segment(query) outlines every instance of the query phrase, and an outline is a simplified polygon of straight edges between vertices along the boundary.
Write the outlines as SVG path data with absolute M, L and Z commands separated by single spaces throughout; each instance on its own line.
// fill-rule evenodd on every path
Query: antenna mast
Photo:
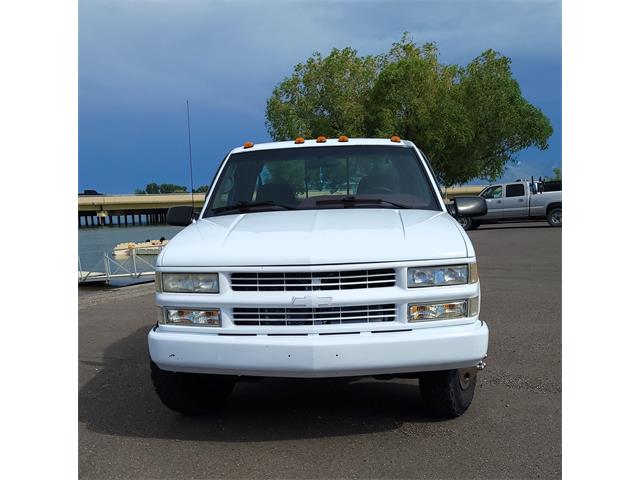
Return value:
M 191 186 L 192 208 L 195 209 L 194 193 L 193 176 L 192 158 L 191 145 L 190 121 L 189 100 L 186 101 L 187 111 L 188 133 L 189 159 L 190 175 Z

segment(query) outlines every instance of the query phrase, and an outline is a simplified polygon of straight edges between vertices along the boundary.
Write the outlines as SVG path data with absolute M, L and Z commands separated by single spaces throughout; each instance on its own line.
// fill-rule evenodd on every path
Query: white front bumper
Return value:
M 182 372 L 280 377 L 332 377 L 414 372 L 469 367 L 475 365 L 486 356 L 488 344 L 488 329 L 485 323 L 478 321 L 470 324 L 427 328 L 418 328 L 406 331 L 377 333 L 365 332 L 350 334 L 322 335 L 317 334 L 301 335 L 220 335 L 213 333 L 172 331 L 158 327 L 149 332 L 148 339 L 151 358 L 161 369 Z

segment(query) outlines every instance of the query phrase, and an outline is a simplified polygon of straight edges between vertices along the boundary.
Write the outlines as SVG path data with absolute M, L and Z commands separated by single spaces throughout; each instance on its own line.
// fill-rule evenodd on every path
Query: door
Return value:
M 503 201 L 503 219 L 513 218 L 511 219 L 528 217 L 528 199 L 524 183 L 516 183 L 512 184 L 507 184 L 505 190 L 505 197 Z
M 492 220 L 501 219 L 503 215 L 503 185 L 495 185 L 487 188 L 479 195 L 486 199 L 487 207 L 487 214 L 481 217 L 483 219 Z

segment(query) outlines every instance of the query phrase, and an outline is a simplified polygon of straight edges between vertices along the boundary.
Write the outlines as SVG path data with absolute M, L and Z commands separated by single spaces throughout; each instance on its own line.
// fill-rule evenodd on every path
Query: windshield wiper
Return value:
M 231 205 L 211 209 L 212 213 L 220 213 L 230 211 L 237 210 L 241 212 L 249 211 L 254 208 L 259 207 L 276 207 L 288 210 L 297 210 L 297 208 L 293 206 L 284 204 L 277 203 L 272 201 L 257 202 L 251 203 L 246 201 L 242 201 Z
M 378 198 L 358 198 L 354 196 L 347 196 L 335 199 L 325 199 L 316 201 L 316 205 L 331 205 L 342 204 L 345 208 L 354 207 L 357 205 L 381 205 L 385 204 L 393 206 L 400 209 L 407 209 L 414 208 L 412 205 L 404 204 Z

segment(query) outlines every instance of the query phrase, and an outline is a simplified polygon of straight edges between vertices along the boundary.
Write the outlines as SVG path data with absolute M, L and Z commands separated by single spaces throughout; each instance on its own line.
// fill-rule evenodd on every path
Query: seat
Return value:
M 287 183 L 268 183 L 258 187 L 256 194 L 256 202 L 266 202 L 271 201 L 280 204 L 289 204 L 287 205 L 295 204 L 295 194 L 291 186 Z
M 361 178 L 357 188 L 357 194 L 368 194 L 391 193 L 395 192 L 395 186 L 392 177 L 378 174 L 368 175 Z M 384 192 L 384 190 L 389 190 L 389 192 Z

